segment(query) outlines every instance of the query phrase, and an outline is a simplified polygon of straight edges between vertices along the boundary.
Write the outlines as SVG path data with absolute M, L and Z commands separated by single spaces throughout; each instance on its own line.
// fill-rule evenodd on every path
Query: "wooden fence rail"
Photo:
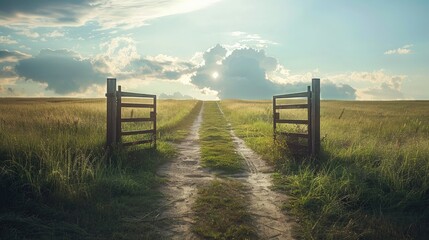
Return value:
M 126 92 L 122 92 L 121 86 L 118 86 L 118 90 L 116 90 L 116 78 L 107 78 L 107 91 L 106 95 L 107 99 L 107 141 L 106 143 L 108 147 L 119 144 L 123 146 L 130 146 L 140 144 L 151 143 L 156 149 L 157 121 L 156 112 L 157 108 L 156 99 L 156 95 Z M 139 118 L 122 118 L 122 108 L 130 108 L 151 109 L 149 117 Z M 152 129 L 135 130 L 127 131 L 122 131 L 122 123 L 136 123 L 138 122 L 152 122 Z M 122 136 L 144 135 L 149 133 L 150 139 L 139 140 L 131 142 L 122 142 Z M 152 100 L 152 104 L 142 103 L 123 103 L 123 97 L 132 98 L 147 98 Z
M 276 140 L 278 136 L 282 136 L 288 139 L 297 139 L 302 138 L 306 139 L 307 145 L 307 152 L 316 157 L 320 151 L 320 79 L 312 79 L 312 89 L 309 85 L 306 92 L 277 95 L 273 96 L 273 125 L 274 139 Z M 300 120 L 292 119 L 281 119 L 279 110 L 290 110 L 292 109 L 307 109 L 307 119 Z M 277 130 L 277 124 L 294 124 L 307 125 L 307 133 L 296 133 L 282 132 Z M 289 99 L 292 98 L 303 98 L 307 100 L 307 103 L 303 104 L 278 104 L 277 101 L 283 99 Z M 293 144 L 297 147 L 302 147 L 297 141 L 293 142 L 289 140 L 288 144 L 290 148 Z

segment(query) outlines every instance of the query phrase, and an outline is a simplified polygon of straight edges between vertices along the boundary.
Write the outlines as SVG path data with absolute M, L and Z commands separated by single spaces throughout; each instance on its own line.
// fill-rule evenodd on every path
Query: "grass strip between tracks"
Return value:
M 251 224 L 251 216 L 247 208 L 249 200 L 245 193 L 246 189 L 244 185 L 237 180 L 221 179 L 217 179 L 210 182 L 210 184 L 200 189 L 199 190 L 197 199 L 194 206 L 195 216 L 195 224 L 193 227 L 193 231 L 205 239 L 255 239 L 256 235 L 254 228 Z
M 227 173 L 236 173 L 243 170 L 243 159 L 237 154 L 229 132 L 227 123 L 220 110 L 216 102 L 204 102 L 203 122 L 200 130 L 201 156 L 203 166 L 216 170 L 220 170 Z

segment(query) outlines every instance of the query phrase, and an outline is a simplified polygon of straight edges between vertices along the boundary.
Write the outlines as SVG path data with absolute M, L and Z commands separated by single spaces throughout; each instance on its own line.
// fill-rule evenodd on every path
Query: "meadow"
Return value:
M 144 145 L 125 149 L 117 148 L 108 157 L 105 150 L 106 124 L 106 103 L 104 99 L 26 99 L 0 99 L 0 187 L 2 191 L 0 198 L 0 236 L 5 239 L 40 238 L 104 238 L 108 236 L 118 239 L 140 239 L 142 230 L 148 229 L 145 236 L 149 238 L 158 235 L 150 231 L 151 227 L 136 223 L 123 224 L 121 218 L 129 214 L 144 214 L 156 205 L 156 201 L 160 196 L 155 187 L 162 181 L 155 174 L 158 165 L 174 156 L 175 150 L 169 142 L 179 140 L 186 135 L 187 127 L 195 116 L 201 102 L 195 101 L 182 101 L 162 100 L 158 102 L 158 132 L 160 139 L 156 150 Z M 124 129 L 136 128 L 140 126 L 124 126 Z M 127 109 L 123 114 L 130 114 Z M 145 113 L 134 112 L 136 115 Z
M 237 135 L 245 140 L 247 145 L 277 168 L 273 176 L 274 188 L 290 196 L 290 200 L 284 203 L 285 212 L 294 216 L 299 222 L 298 235 L 305 239 L 425 239 L 429 232 L 429 101 L 366 102 L 321 101 L 321 122 L 322 150 L 320 158 L 298 157 L 281 141 L 273 142 L 272 101 L 225 100 L 219 103 L 226 117 L 225 121 L 215 102 L 206 102 L 200 134 L 202 161 L 205 167 L 229 173 L 240 172 L 243 168 L 243 161 L 235 152 L 228 132 L 227 121 L 231 123 Z M 157 187 L 166 180 L 155 175 L 159 165 L 175 156 L 176 150 L 171 143 L 184 139 L 203 102 L 198 101 L 160 100 L 158 106 L 158 148 L 154 149 L 147 145 L 125 148 L 116 147 L 109 156 L 105 153 L 106 103 L 104 99 L 0 99 L 0 239 L 107 239 L 158 239 L 160 234 L 151 222 L 134 221 L 133 217 L 146 215 L 156 209 L 162 196 Z M 233 181 L 219 179 L 200 189 L 194 210 L 200 224 L 195 226 L 194 231 L 204 237 L 222 238 L 221 233 L 227 231 L 233 236 L 253 237 L 248 225 L 249 212 L 244 211 L 246 203 L 243 186 Z M 127 117 L 144 116 L 148 112 L 126 108 L 122 114 Z M 306 118 L 305 110 L 282 112 L 292 119 Z M 219 216 L 218 225 L 205 224 L 207 210 L 214 212 L 209 216 Z M 305 132 L 305 128 L 294 125 L 284 125 L 281 130 Z M 129 130 L 148 126 L 129 124 L 122 127 Z M 242 220 L 242 227 L 225 230 L 225 226 L 237 225 Z M 219 208 L 225 210 L 219 215 Z
M 284 209 L 295 216 L 300 224 L 299 235 L 306 239 L 425 239 L 429 234 L 429 101 L 367 102 L 321 101 L 321 125 L 322 151 L 319 159 L 304 157 L 297 157 L 281 142 L 273 142 L 272 119 L 272 101 L 253 101 L 227 100 L 220 103 L 227 118 L 232 124 L 238 136 L 244 139 L 249 146 L 263 156 L 265 160 L 275 165 L 278 172 L 273 176 L 276 190 L 286 192 L 292 199 L 284 204 Z M 305 119 L 305 111 L 286 113 L 292 118 Z M 282 129 L 297 132 L 306 132 L 302 127 L 290 125 Z

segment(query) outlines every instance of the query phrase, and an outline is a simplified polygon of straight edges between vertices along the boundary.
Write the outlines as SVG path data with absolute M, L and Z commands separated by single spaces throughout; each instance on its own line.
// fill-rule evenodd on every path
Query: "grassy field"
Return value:
M 301 227 L 300 232 L 305 239 L 425 239 L 429 234 L 429 101 L 377 102 L 357 102 L 321 101 L 321 123 L 322 151 L 320 159 L 295 159 L 285 146 L 274 144 L 272 128 L 272 106 L 270 101 L 247 101 L 231 100 L 221 102 L 222 109 L 240 137 L 244 138 L 248 145 L 277 167 L 278 171 L 274 176 L 277 189 L 287 192 L 292 198 L 284 207 L 299 219 Z M 305 111 L 290 112 L 292 118 L 305 118 Z M 290 131 L 301 132 L 306 130 L 295 126 L 291 125 L 284 128 Z
M 0 239 L 157 239 L 159 235 L 152 223 L 133 221 L 133 217 L 141 216 L 156 209 L 161 196 L 156 187 L 163 181 L 154 174 L 159 164 L 174 156 L 175 150 L 170 143 L 184 138 L 202 103 L 195 101 L 159 101 L 158 116 L 159 141 L 157 151 L 142 145 L 125 150 L 117 149 L 111 157 L 105 156 L 105 101 L 97 99 L 0 99 Z M 274 176 L 275 188 L 291 195 L 291 200 L 284 204 L 284 209 L 298 217 L 301 236 L 306 239 L 424 239 L 429 233 L 429 101 L 379 102 L 357 102 L 321 101 L 321 123 L 322 151 L 320 159 L 295 158 L 285 145 L 274 143 L 272 129 L 272 106 L 270 101 L 253 101 L 227 100 L 219 104 L 238 135 L 267 161 L 276 166 L 277 172 Z M 199 191 L 195 208 L 196 216 L 202 216 L 193 230 L 202 236 L 221 239 L 232 237 L 255 237 L 249 226 L 243 186 L 236 181 L 216 180 Z M 200 130 L 203 163 L 207 167 L 229 173 L 242 171 L 243 163 L 235 152 L 226 123 L 215 102 L 206 102 L 202 126 Z M 126 109 L 122 114 L 127 117 L 144 116 L 148 112 Z M 305 111 L 291 111 L 289 117 L 297 119 L 306 117 Z M 297 132 L 306 132 L 301 126 L 289 125 L 281 129 Z M 128 124 L 123 127 L 127 130 L 143 127 L 137 124 Z M 219 225 L 204 223 L 208 216 L 219 217 L 211 219 Z M 223 226 L 233 226 L 225 230 Z
M 110 237 L 117 239 L 131 239 L 152 238 L 158 236 L 149 225 L 130 222 L 124 223 L 121 219 L 125 216 L 143 214 L 153 208 L 160 196 L 155 187 L 163 180 L 156 177 L 155 172 L 158 165 L 175 155 L 174 149 L 167 141 L 179 140 L 184 137 L 188 126 L 197 113 L 198 107 L 201 103 L 196 101 L 158 101 L 158 127 L 161 138 L 156 150 L 143 146 L 135 147 L 125 150 L 116 150 L 112 157 L 107 157 L 104 152 L 106 107 L 105 100 L 93 99 L 0 99 L 0 187 L 2 191 L 0 198 L 0 239 L 26 239 L 51 238 L 71 239 L 82 238 L 103 239 Z M 136 128 L 140 126 L 124 126 L 124 129 Z M 134 112 L 135 116 L 144 113 Z M 124 115 L 132 113 L 124 111 Z

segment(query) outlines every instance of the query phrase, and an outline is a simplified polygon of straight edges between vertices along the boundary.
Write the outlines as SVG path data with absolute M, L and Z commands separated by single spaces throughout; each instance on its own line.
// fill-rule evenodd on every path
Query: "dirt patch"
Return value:
M 294 239 L 292 233 L 292 228 L 295 222 L 294 219 L 283 214 L 281 210 L 281 206 L 283 202 L 287 201 L 287 196 L 284 195 L 271 190 L 272 183 L 271 180 L 271 173 L 273 172 L 273 168 L 266 164 L 264 160 L 256 153 L 251 149 L 247 147 L 243 140 L 236 136 L 236 135 L 230 124 L 230 132 L 237 151 L 241 155 L 245 161 L 247 166 L 247 174 L 231 175 L 231 176 L 246 182 L 248 183 L 250 191 L 250 197 L 251 203 L 249 211 L 252 213 L 254 223 L 256 226 L 258 234 L 260 239 Z
M 161 205 L 165 207 L 156 218 L 162 220 L 161 233 L 166 239 L 200 239 L 192 233 L 191 228 L 193 223 L 192 216 L 192 208 L 199 186 L 213 179 L 211 174 L 200 166 L 200 155 L 199 136 L 198 132 L 202 122 L 202 117 L 203 105 L 198 116 L 192 125 L 189 134 L 184 141 L 176 145 L 178 152 L 178 157 L 166 164 L 160 167 L 158 171 L 158 175 L 167 179 L 167 183 L 162 187 L 161 191 L 165 196 L 165 202 Z

